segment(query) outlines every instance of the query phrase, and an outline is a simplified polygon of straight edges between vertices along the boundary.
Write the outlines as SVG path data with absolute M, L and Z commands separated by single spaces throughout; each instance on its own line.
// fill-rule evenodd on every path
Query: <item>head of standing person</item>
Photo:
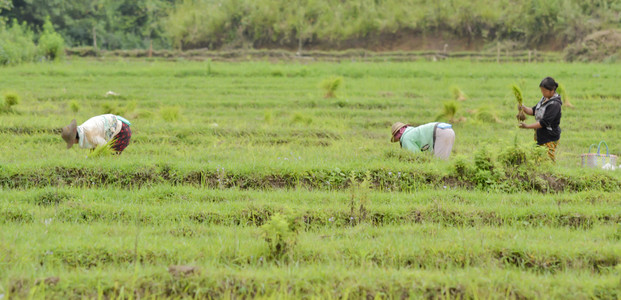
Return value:
M 549 99 L 553 97 L 554 96 L 559 85 L 558 84 L 552 77 L 545 77 L 541 82 L 539 86 L 543 97 L 547 99 Z

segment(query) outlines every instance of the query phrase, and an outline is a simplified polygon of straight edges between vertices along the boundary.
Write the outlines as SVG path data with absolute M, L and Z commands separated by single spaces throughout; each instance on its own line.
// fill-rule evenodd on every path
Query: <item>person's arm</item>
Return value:
M 521 122 L 519 126 L 520 128 L 525 129 L 537 129 L 542 128 L 542 127 L 540 123 L 541 122 L 537 122 L 532 124 L 526 124 L 523 122 Z
M 533 108 L 532 108 L 522 105 L 522 110 L 523 110 L 525 114 L 530 115 L 534 115 L 534 111 Z
M 420 148 L 414 143 L 411 140 L 407 139 L 402 139 L 401 142 L 402 148 L 406 149 L 412 152 L 417 153 L 421 152 Z
M 545 111 L 545 113 L 542 118 L 539 122 L 541 126 L 542 127 L 547 128 L 552 127 L 552 124 L 561 112 L 561 105 L 556 102 L 549 104 Z
M 108 142 L 102 137 L 98 136 L 94 136 L 92 139 L 92 144 L 96 147 L 105 145 Z

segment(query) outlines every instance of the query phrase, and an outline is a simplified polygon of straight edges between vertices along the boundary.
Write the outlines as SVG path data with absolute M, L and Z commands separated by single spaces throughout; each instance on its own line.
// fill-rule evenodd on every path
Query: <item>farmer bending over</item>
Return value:
M 527 129 L 536 129 L 535 136 L 535 140 L 539 146 L 546 146 L 548 149 L 548 156 L 555 162 L 555 153 L 561 134 L 560 122 L 561 118 L 561 108 L 562 104 L 561 97 L 555 92 L 559 85 L 552 77 L 547 77 L 540 82 L 540 89 L 543 96 L 536 106 L 531 108 L 522 105 L 522 109 L 526 114 L 535 116 L 536 123 L 530 124 L 520 123 L 520 128 Z
M 75 119 L 72 120 L 70 124 L 62 129 L 61 137 L 67 142 L 67 149 L 71 148 L 74 144 L 78 143 L 80 148 L 91 149 L 104 145 L 114 138 L 115 140 L 112 147 L 118 155 L 126 148 L 129 143 L 131 136 L 130 122 L 122 117 L 111 114 L 105 114 L 90 118 L 78 127 Z
M 448 159 L 452 149 L 455 139 L 455 134 L 450 124 L 444 123 L 439 123 L 435 122 L 426 124 L 416 127 L 399 122 L 392 124 L 392 137 L 391 142 L 400 142 L 401 147 L 413 152 L 418 153 L 426 151 L 432 151 L 436 157 L 443 159 Z

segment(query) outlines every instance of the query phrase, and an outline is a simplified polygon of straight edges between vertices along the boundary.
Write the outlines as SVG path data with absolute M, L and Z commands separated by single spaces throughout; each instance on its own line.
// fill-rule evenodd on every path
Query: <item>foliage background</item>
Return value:
M 487 44 L 504 41 L 515 43 L 517 47 L 535 47 L 559 50 L 595 31 L 620 27 L 621 0 L 519 0 L 515 1 L 469 0 L 434 1 L 430 0 L 373 0 L 351 1 L 327 0 L 232 0 L 226 1 L 204 0 L 185 1 L 167 0 L 49 0 L 2 0 L 0 4 L 0 16 L 26 23 L 36 32 L 40 31 L 47 16 L 70 47 L 93 45 L 95 36 L 100 49 L 146 49 L 153 43 L 153 49 L 234 48 L 254 47 L 302 49 L 312 47 L 321 49 L 370 48 L 385 44 L 382 39 L 410 39 L 416 41 L 421 38 L 438 37 L 468 45 L 473 43 L 479 48 Z M 410 43 L 403 47 L 416 47 L 417 43 Z

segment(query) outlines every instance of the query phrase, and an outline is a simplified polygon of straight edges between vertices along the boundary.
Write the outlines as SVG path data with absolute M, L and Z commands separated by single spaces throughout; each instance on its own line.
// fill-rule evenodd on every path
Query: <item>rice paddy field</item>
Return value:
M 462 60 L 399 62 L 280 62 L 268 61 L 212 62 L 72 58 L 58 64 L 34 64 L 0 68 L 0 93 L 18 96 L 18 103 L 0 112 L 0 299 L 79 298 L 118 299 L 169 298 L 271 298 L 461 299 L 532 298 L 621 299 L 621 171 L 582 168 L 580 155 L 604 139 L 612 154 L 621 154 L 621 67 L 613 64 L 523 63 L 479 63 Z M 573 108 L 563 106 L 562 135 L 555 165 L 533 145 L 533 132 L 517 128 L 516 103 L 511 86 L 515 83 L 523 90 L 525 105 L 535 105 L 541 96 L 538 85 L 548 75 L 563 84 Z M 59 131 L 74 118 L 80 123 L 103 112 L 119 114 L 132 121 L 133 140 L 121 156 L 88 157 L 88 149 L 66 148 Z M 457 138 L 450 161 L 438 161 L 425 154 L 411 155 L 390 142 L 390 125 L 397 121 L 415 124 L 451 119 Z M 321 87 L 324 80 L 342 81 L 331 99 Z M 454 115 L 442 113 L 445 106 L 457 109 Z

